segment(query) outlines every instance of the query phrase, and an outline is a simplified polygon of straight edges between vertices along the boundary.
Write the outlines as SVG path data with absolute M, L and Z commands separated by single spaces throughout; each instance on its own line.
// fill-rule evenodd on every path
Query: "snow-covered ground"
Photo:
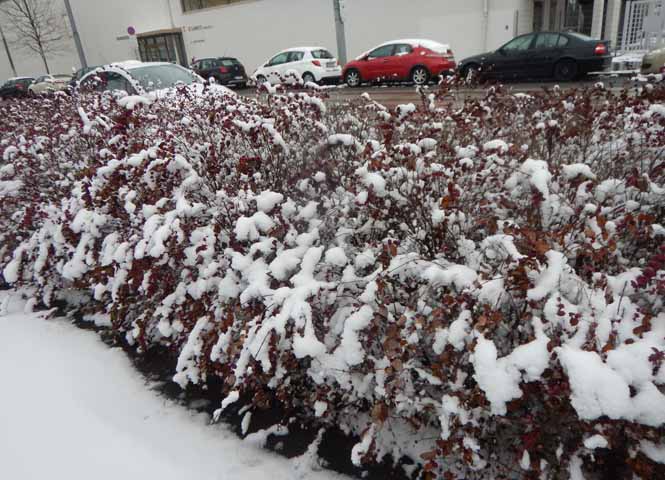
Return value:
M 54 479 L 80 480 L 221 479 L 340 479 L 345 477 L 327 472 L 314 472 L 306 468 L 304 459 L 289 461 L 241 441 L 223 426 L 210 426 L 207 415 L 193 413 L 152 392 L 121 350 L 108 348 L 94 333 L 78 329 L 62 319 L 47 319 L 45 313 L 23 313 L 24 303 L 16 293 L 0 292 L 0 340 L 0 369 L 2 376 L 0 399 L 0 478 L 12 480 Z

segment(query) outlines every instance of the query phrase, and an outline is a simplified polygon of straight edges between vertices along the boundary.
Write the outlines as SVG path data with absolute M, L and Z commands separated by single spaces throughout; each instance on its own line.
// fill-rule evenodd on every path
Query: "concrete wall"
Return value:
M 298 45 L 323 45 L 336 53 L 336 47 L 332 0 L 249 0 L 235 4 L 188 13 L 182 13 L 180 0 L 71 0 L 89 64 L 96 65 L 139 57 L 136 37 L 127 38 L 127 27 L 133 26 L 138 34 L 175 27 L 182 28 L 187 58 L 219 55 L 232 55 L 238 57 L 250 71 L 281 49 Z M 384 41 L 407 37 L 422 37 L 450 44 L 458 58 L 497 48 L 518 33 L 530 32 L 533 19 L 533 0 L 488 0 L 487 34 L 484 33 L 483 0 L 345 0 L 345 14 L 348 58 L 352 58 Z M 17 52 L 15 60 L 20 74 L 40 73 L 39 62 Z M 58 69 L 66 71 L 79 66 L 73 45 L 71 51 L 57 60 Z M 3 52 L 0 56 L 0 78 L 10 76 L 9 66 Z

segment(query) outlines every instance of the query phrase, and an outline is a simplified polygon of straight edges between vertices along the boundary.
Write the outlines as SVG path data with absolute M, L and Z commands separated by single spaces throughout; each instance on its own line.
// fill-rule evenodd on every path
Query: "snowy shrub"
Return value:
M 261 101 L 246 100 L 218 89 L 182 88 L 157 101 L 131 102 L 109 96 L 55 97 L 49 100 L 2 104 L 2 164 L 0 174 L 3 273 L 7 282 L 37 287 L 46 305 L 71 290 L 90 294 L 88 312 L 106 315 L 111 329 L 142 352 L 156 345 L 169 347 L 179 357 L 173 379 L 184 388 L 216 375 L 224 380 L 221 410 L 242 397 L 251 398 L 251 408 L 267 408 L 273 401 L 319 427 L 338 426 L 358 439 L 351 456 L 355 465 L 408 455 L 424 478 L 592 478 L 613 472 L 622 477 L 654 478 L 665 473 L 665 161 L 665 88 L 615 95 L 602 89 L 514 96 L 496 86 L 481 99 L 438 109 L 434 101 L 456 95 L 446 84 L 420 106 L 404 105 L 389 110 L 366 96 L 347 106 L 325 103 L 325 92 L 289 91 L 271 87 Z

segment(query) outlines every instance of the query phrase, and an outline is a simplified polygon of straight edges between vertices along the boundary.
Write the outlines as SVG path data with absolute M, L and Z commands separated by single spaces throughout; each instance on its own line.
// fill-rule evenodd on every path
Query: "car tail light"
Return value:
M 223 66 L 219 67 L 219 72 L 222 73 L 228 73 L 229 71 L 227 67 Z
M 24 89 L 24 85 L 19 83 L 19 84 L 16 85 L 17 89 L 21 90 Z
M 659 71 L 661 74 L 665 74 L 665 66 L 661 67 Z
M 598 44 L 597 44 L 594 51 L 595 55 L 604 55 L 608 53 L 607 47 L 605 44 L 601 43 L 600 43 Z
M 319 67 L 321 66 L 321 62 L 317 60 L 313 60 L 312 63 L 312 64 Z

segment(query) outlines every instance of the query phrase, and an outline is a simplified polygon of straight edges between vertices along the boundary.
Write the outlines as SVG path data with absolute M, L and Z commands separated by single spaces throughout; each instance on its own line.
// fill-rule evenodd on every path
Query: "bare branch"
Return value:
M 43 61 L 47 72 L 49 72 L 47 55 L 56 55 L 65 50 L 68 36 L 67 28 L 62 16 L 53 6 L 53 2 L 49 0 L 9 0 L 3 4 L 0 10 L 5 21 L 8 30 L 12 32 L 14 37 L 13 43 L 18 47 L 39 55 Z

